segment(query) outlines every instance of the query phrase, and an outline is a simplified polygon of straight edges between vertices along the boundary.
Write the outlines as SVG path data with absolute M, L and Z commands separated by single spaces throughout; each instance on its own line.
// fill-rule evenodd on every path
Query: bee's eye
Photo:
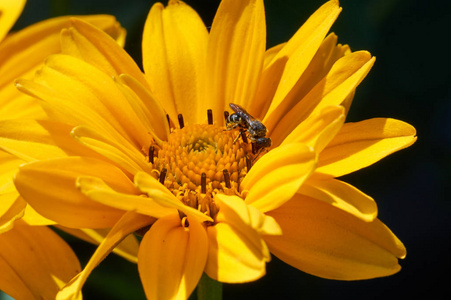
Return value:
M 233 114 L 228 117 L 229 122 L 234 123 L 239 123 L 241 121 L 241 117 L 236 114 Z

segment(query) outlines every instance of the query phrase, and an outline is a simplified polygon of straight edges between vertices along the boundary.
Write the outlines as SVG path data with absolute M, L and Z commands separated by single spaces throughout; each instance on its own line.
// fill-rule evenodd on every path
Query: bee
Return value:
M 254 144 L 256 150 L 260 150 L 271 146 L 271 139 L 266 137 L 267 130 L 263 123 L 253 117 L 242 107 L 236 104 L 230 103 L 229 106 L 235 112 L 227 117 L 226 124 L 227 130 L 231 130 L 238 127 L 242 130 L 237 138 L 242 134 L 244 130 L 248 131 L 250 141 Z

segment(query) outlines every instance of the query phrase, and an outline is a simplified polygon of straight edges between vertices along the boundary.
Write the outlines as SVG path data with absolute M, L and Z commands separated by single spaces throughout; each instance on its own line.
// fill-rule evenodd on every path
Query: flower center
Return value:
M 251 145 L 243 142 L 241 138 L 236 137 L 240 134 L 238 130 L 228 131 L 216 125 L 206 124 L 187 125 L 181 129 L 173 129 L 167 142 L 163 143 L 157 155 L 153 158 L 154 168 L 159 171 L 158 178 L 176 197 L 186 205 L 198 209 L 214 218 L 217 212 L 213 197 L 217 192 L 230 195 L 239 193 L 239 184 L 250 168 L 250 161 L 249 154 L 251 150 Z

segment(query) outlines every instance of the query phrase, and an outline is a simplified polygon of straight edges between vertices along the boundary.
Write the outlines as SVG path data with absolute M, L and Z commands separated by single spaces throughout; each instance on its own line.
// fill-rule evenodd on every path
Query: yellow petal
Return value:
M 267 247 L 260 235 L 256 233 L 252 235 L 247 235 L 237 228 L 227 223 L 217 223 L 216 225 L 207 227 L 209 243 L 208 248 L 208 258 L 205 271 L 208 276 L 218 281 L 229 283 L 241 283 L 253 281 L 265 275 L 265 268 L 266 264 L 270 259 Z
M 321 112 L 312 115 L 296 127 L 283 141 L 281 145 L 292 143 L 303 143 L 315 149 L 316 153 L 320 153 L 338 132 L 341 128 L 345 120 L 345 111 L 343 107 L 339 106 L 329 106 L 324 108 Z M 277 145 L 279 140 L 280 140 L 284 137 L 278 136 L 271 136 L 273 145 Z
M 142 195 L 138 195 L 119 193 L 115 191 L 102 180 L 94 177 L 81 176 L 77 180 L 76 184 L 80 191 L 92 200 L 106 205 L 112 207 L 126 211 L 135 211 L 135 212 L 157 218 L 163 217 L 167 215 L 176 213 L 175 209 L 168 208 L 163 206 L 149 198 Z
M 338 60 L 324 78 L 315 85 L 304 98 L 295 105 L 289 112 L 284 114 L 283 111 L 274 110 L 274 113 L 269 112 L 263 121 L 272 135 L 276 136 L 280 135 L 285 136 L 312 113 L 321 111 L 325 107 L 332 105 L 340 105 L 355 89 L 367 74 L 373 65 L 375 60 L 367 51 L 358 51 L 344 56 Z
M 59 17 L 40 22 L 21 30 L 14 34 L 8 36 L 0 45 L 0 92 L 2 96 L 0 100 L 0 113 L 1 119 L 11 119 L 20 117 L 22 115 L 33 116 L 33 118 L 44 118 L 45 114 L 35 100 L 21 93 L 15 88 L 13 83 L 16 78 L 31 78 L 37 69 L 42 63 L 46 57 L 52 54 L 60 52 L 60 32 L 62 28 L 70 26 L 70 17 Z M 99 15 L 97 16 L 79 16 L 84 20 L 98 27 L 106 32 L 114 38 L 123 40 L 123 30 L 113 16 Z M 23 1 L 5 1 L 19 5 Z
M 113 162 L 123 170 L 133 175 L 140 171 L 150 171 L 151 169 L 143 153 L 133 147 L 124 139 L 120 135 L 116 135 L 116 139 L 112 140 L 105 136 L 86 126 L 78 126 L 72 130 L 71 135 L 78 141 L 104 157 L 111 160 Z
M 80 176 L 93 176 L 101 178 L 110 186 L 119 192 L 132 193 L 136 190 L 131 181 L 118 169 L 112 165 L 96 159 L 88 158 L 70 157 L 70 158 L 39 161 L 22 166 L 15 179 L 17 189 L 28 203 L 42 215 L 64 226 L 78 228 L 102 228 L 111 227 L 125 212 L 92 201 L 80 192 L 76 187 L 76 179 Z
M 182 113 L 186 124 L 193 124 L 206 120 L 207 113 L 205 107 L 202 120 L 197 119 L 197 111 L 203 107 L 199 101 L 201 88 L 206 83 L 200 78 L 205 68 L 205 55 L 207 48 L 208 31 L 197 13 L 182 1 L 170 1 L 165 9 L 161 3 L 157 3 L 151 8 L 144 28 L 143 39 L 143 66 L 153 92 L 161 103 L 173 122 L 177 123 L 177 117 L 178 113 Z
M 255 95 L 262 69 L 266 45 L 266 27 L 263 0 L 245 0 L 239 1 L 227 0 L 221 2 L 212 25 L 208 44 L 206 78 L 206 96 L 204 100 L 212 106 L 214 118 L 219 126 L 224 122 L 223 114 L 224 110 L 229 110 L 229 102 L 235 103 L 247 108 Z
M 416 132 L 415 128 L 408 124 L 399 120 L 380 118 L 375 118 L 359 122 L 353 123 L 345 123 L 340 131 L 321 153 L 319 157 L 318 168 L 315 173 L 325 174 L 337 177 L 353 172 L 370 165 L 378 161 L 388 155 L 411 145 L 416 141 Z
M 56 234 L 49 228 L 43 227 L 29 226 L 21 222 L 16 222 L 13 229 L 0 235 L 0 267 L 2 271 L 0 273 L 0 289 L 11 296 L 16 299 L 55 299 L 55 295 L 64 283 L 68 281 L 80 271 L 80 265 L 75 255 L 68 245 Z
M 253 206 L 247 205 L 239 196 L 229 196 L 222 194 L 217 194 L 215 197 L 215 203 L 221 212 L 216 218 L 216 222 L 222 222 L 233 223 L 235 227 L 249 234 L 255 234 L 249 231 L 255 231 L 260 234 L 279 235 L 282 233 L 280 227 L 274 219 L 265 215 Z
M 129 74 L 138 80 L 142 85 L 147 86 L 147 82 L 143 74 L 135 62 L 122 48 L 113 38 L 98 28 L 81 19 L 71 18 L 71 27 L 62 31 L 61 36 L 61 52 L 78 58 L 92 65 L 101 70 L 110 76 L 117 76 L 123 73 Z
M 316 166 L 315 153 L 312 148 L 300 143 L 292 143 L 272 150 L 256 162 L 241 184 L 241 189 L 249 191 L 245 199 L 246 203 L 255 207 L 264 212 L 277 208 L 292 197 L 296 192 L 304 181 L 310 176 Z
M 26 205 L 24 213 L 22 220 L 29 225 L 34 226 L 54 225 L 56 222 L 46 218 L 41 215 L 29 205 Z
M 73 139 L 70 135 L 72 127 L 63 123 L 48 121 L 44 120 L 40 121 L 30 120 L 8 120 L 6 121 L 0 121 L 0 148 L 22 159 L 22 163 L 26 161 L 32 161 L 60 157 L 65 157 L 69 155 L 97 156 L 95 152 L 88 149 Z
M 19 195 L 13 183 L 13 178 L 18 169 L 18 166 L 25 162 L 24 161 L 6 152 L 0 151 L 0 233 L 11 229 L 15 221 L 23 216 L 26 203 Z
M 264 236 L 272 253 L 287 263 L 305 272 L 324 278 L 344 280 L 359 280 L 391 275 L 401 270 L 397 258 L 405 257 L 405 248 L 397 238 L 383 223 L 376 219 L 372 222 L 365 222 L 325 202 L 300 195 L 296 195 L 293 199 L 281 207 L 269 213 L 282 226 L 283 236 Z
M 53 55 L 46 60 L 46 64 L 37 74 L 33 82 L 25 80 L 17 80 L 17 87 L 26 93 L 43 100 L 42 105 L 52 119 L 75 126 L 80 125 L 86 125 L 113 139 L 119 134 L 126 138 L 135 148 L 148 147 L 151 137 L 147 134 L 147 130 L 143 125 L 124 96 L 122 95 L 115 82 L 111 77 L 85 62 L 76 58 L 65 55 Z
M 25 208 L 27 207 L 27 203 L 20 197 L 17 191 L 12 192 L 4 194 L 0 194 L 0 207 L 1 211 L 0 220 L 0 234 L 13 228 L 15 221 L 22 218 L 24 214 Z
M 18 0 L 14 1 L 6 0 L 0 0 L 0 43 L 12 27 L 20 15 L 25 5 L 26 0 Z
M 160 219 L 156 221 L 142 239 L 138 255 L 139 262 L 138 267 L 141 279 L 147 299 L 187 299 L 196 286 L 203 272 L 207 258 L 208 241 L 205 229 L 201 224 L 195 221 L 190 221 L 188 227 L 182 227 L 180 218 L 178 214 L 174 214 Z
M 301 187 L 298 192 L 298 193 L 323 201 L 341 209 L 367 222 L 373 221 L 377 216 L 377 206 L 373 199 L 356 188 L 342 181 L 332 179 L 328 180 L 316 180 L 309 178 Z
M 80 296 L 81 292 L 81 289 L 91 272 L 124 238 L 135 231 L 148 225 L 152 222 L 152 219 L 147 216 L 140 215 L 133 212 L 127 212 L 114 226 L 96 250 L 83 270 L 68 283 L 57 295 L 56 300 L 66 300 L 73 299 Z
M 43 60 L 49 55 L 61 52 L 60 41 L 60 33 L 61 29 L 70 26 L 70 17 L 65 16 L 46 20 L 35 24 L 24 29 L 15 34 L 8 37 L 0 46 L 0 65 L 2 65 L 0 81 L 0 87 L 4 85 L 6 82 L 11 83 L 15 78 L 22 77 L 26 74 L 33 74 L 28 71 L 35 70 L 37 66 L 42 64 Z M 106 31 L 115 38 L 119 36 L 123 35 L 123 30 L 119 25 L 113 16 L 101 15 L 96 16 L 80 16 L 80 18 Z
M 98 245 L 104 240 L 107 235 L 109 231 L 108 229 L 77 229 L 69 228 L 57 225 L 56 227 L 61 230 L 70 234 L 78 238 L 93 244 Z M 137 240 L 134 235 L 129 235 L 121 241 L 113 251 L 116 254 L 126 259 L 131 262 L 136 263 L 138 262 L 137 256 L 138 252 L 139 245 Z
M 158 144 L 162 141 L 167 141 L 170 133 L 165 111 L 164 111 L 162 106 L 148 90 L 135 79 L 127 74 L 121 74 L 118 81 L 119 87 L 128 100 L 130 104 L 133 108 L 146 127 L 150 129 L 150 132 Z
M 275 107 L 270 116 L 266 118 L 265 122 L 268 122 L 268 126 L 277 123 L 302 99 L 324 78 L 338 59 L 345 55 L 349 50 L 348 46 L 337 45 L 337 36 L 331 32 L 323 41 L 307 67 L 293 87 L 277 107 Z M 258 91 L 257 99 L 267 99 L 268 107 L 276 91 L 277 84 L 281 79 L 281 74 L 275 74 L 274 70 L 270 70 L 267 75 L 267 82 L 262 82 Z M 284 61 L 280 57 L 277 63 L 271 64 L 271 68 L 274 69 Z M 278 120 L 269 120 L 275 118 Z M 262 110 L 266 112 L 266 108 Z M 274 82 L 272 85 L 271 80 Z
M 278 53 L 273 59 L 273 62 L 284 62 L 285 66 L 278 86 L 268 111 L 268 115 L 278 106 L 291 90 L 307 67 L 317 51 L 330 28 L 338 16 L 341 10 L 337 1 L 329 1 L 323 5 L 313 14 L 309 18 L 296 33 Z M 271 71 L 271 62 L 265 70 L 265 72 Z M 269 123 L 271 128 L 274 124 Z M 266 101 L 261 102 L 266 104 Z
M 147 194 L 152 200 L 164 207 L 176 209 L 182 212 L 189 217 L 194 218 L 199 222 L 209 221 L 211 222 L 213 221 L 210 217 L 195 209 L 185 205 L 179 200 L 163 185 L 157 180 L 148 174 L 143 172 L 141 172 L 135 175 L 135 184 L 142 192 Z

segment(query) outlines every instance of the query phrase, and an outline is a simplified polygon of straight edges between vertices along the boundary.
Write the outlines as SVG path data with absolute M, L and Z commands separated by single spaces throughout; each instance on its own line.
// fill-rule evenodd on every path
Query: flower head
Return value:
M 366 51 L 350 52 L 349 47 L 338 44 L 335 34 L 326 35 L 341 10 L 337 1 L 329 1 L 313 14 L 288 43 L 266 50 L 263 0 L 236 1 L 223 0 L 209 33 L 193 9 L 180 1 L 169 1 L 167 8 L 158 3 L 152 7 L 145 25 L 143 39 L 143 74 L 132 60 L 111 38 L 83 21 L 74 19 L 71 28 L 61 33 L 63 54 L 49 57 L 33 80 L 18 80 L 17 85 L 20 90 L 39 99 L 48 117 L 48 121 L 23 124 L 21 132 L 10 130 L 9 146 L 21 155 L 31 155 L 29 147 L 20 147 L 24 136 L 33 141 L 37 128 L 44 130 L 58 149 L 70 149 L 71 155 L 32 163 L 22 166 L 15 180 L 16 187 L 27 202 L 42 215 L 62 225 L 75 228 L 113 227 L 83 271 L 59 293 L 60 299 L 78 295 L 90 272 L 125 236 L 136 231 L 144 233 L 138 255 L 138 267 L 147 298 L 188 298 L 203 272 L 215 280 L 232 283 L 252 281 L 262 277 L 271 252 L 297 268 L 322 277 L 351 280 L 391 275 L 399 270 L 397 259 L 405 256 L 405 247 L 377 218 L 376 205 L 371 198 L 353 187 L 334 178 L 367 166 L 389 154 L 412 144 L 415 139 L 415 131 L 410 125 L 392 119 L 377 119 L 343 125 L 355 90 L 374 64 L 374 58 Z M 33 151 L 43 151 L 49 144 L 43 141 L 34 145 Z M 257 134 L 251 126 L 253 121 L 258 122 Z M 224 115 L 239 114 L 227 120 Z

